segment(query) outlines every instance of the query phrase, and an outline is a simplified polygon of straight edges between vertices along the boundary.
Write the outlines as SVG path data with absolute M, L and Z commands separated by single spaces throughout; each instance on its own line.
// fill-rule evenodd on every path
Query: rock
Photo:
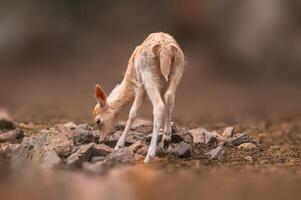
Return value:
M 136 119 L 132 125 L 130 130 L 142 133 L 147 134 L 151 133 L 153 128 L 153 123 L 151 121 L 139 118 L 137 119 Z M 114 128 L 115 132 L 118 131 L 123 131 L 125 127 L 127 122 L 125 121 L 120 121 L 118 122 L 117 122 Z
M 226 138 L 230 138 L 233 137 L 234 131 L 234 127 L 226 127 L 223 132 L 222 135 L 222 137 L 226 139 Z
M 269 147 L 271 148 L 269 149 L 276 150 L 280 150 L 281 149 L 280 145 L 273 145 Z
M 12 155 L 12 163 L 14 166 L 18 166 L 22 165 L 24 161 L 31 159 L 32 155 L 32 151 L 34 146 L 33 143 L 33 139 L 28 137 L 24 137 L 20 145 L 16 151 Z
M 80 146 L 80 147 L 74 154 L 70 155 L 67 159 L 67 165 L 71 168 L 77 168 L 81 166 L 81 165 L 84 161 L 88 161 L 93 154 L 94 152 L 94 147 L 95 143 L 91 143 L 89 144 Z
M 39 140 L 43 138 L 44 136 L 43 134 L 47 135 L 46 136 L 45 147 L 49 150 L 54 150 L 57 154 L 59 157 L 64 159 L 70 156 L 73 144 L 73 142 L 64 134 L 59 132 L 55 129 L 52 128 L 48 130 L 43 130 L 38 134 L 41 135 L 37 137 L 37 140 Z
M 20 129 L 13 129 L 15 130 L 11 130 L 7 132 L 1 133 L 0 134 L 0 142 L 14 141 L 21 140 L 24 136 L 24 134 L 22 130 Z
M 258 136 L 257 136 L 259 141 L 262 142 L 265 140 L 266 140 L 267 136 L 268 137 L 266 133 L 259 133 Z
M 11 130 L 15 128 L 16 126 L 14 122 L 7 112 L 5 110 L 1 109 L 0 110 L 0 130 Z
M 138 119 L 140 118 L 136 119 L 131 127 L 131 130 L 138 131 L 136 132 L 141 132 L 145 134 L 147 134 L 151 133 L 153 128 L 153 124 L 152 121 L 147 120 L 143 119 Z
M 147 145 L 143 145 L 142 147 L 138 149 L 135 153 L 141 155 L 146 156 L 148 152 L 149 148 L 149 146 Z M 157 145 L 156 154 L 156 156 L 163 156 L 165 154 L 163 150 L 160 145 Z
M 39 162 L 43 159 L 44 155 L 46 152 L 46 150 L 50 150 L 52 149 L 47 149 L 47 137 L 48 139 L 51 134 L 52 136 L 53 130 L 51 129 L 49 130 L 41 130 L 36 136 L 33 141 L 33 146 L 32 151 L 31 160 L 35 162 Z M 49 143 L 49 144 L 53 144 L 50 138 Z
M 253 164 L 253 158 L 251 156 L 247 156 L 243 158 L 248 161 L 252 164 Z
M 186 135 L 181 135 L 177 133 L 173 133 L 171 136 L 171 143 L 179 143 L 183 141 L 183 140 L 187 140 L 185 139 L 186 137 Z M 148 134 L 150 135 L 147 135 L 146 140 L 147 143 L 150 143 L 152 138 L 152 134 Z M 161 142 L 163 134 L 161 131 L 158 136 L 158 145 Z
M 149 147 L 148 145 L 145 145 L 143 146 L 136 151 L 136 153 L 144 156 L 147 154 Z
M 88 127 L 90 126 L 86 123 L 81 123 L 83 124 L 79 124 L 77 127 L 78 129 L 87 130 L 92 130 Z
M 45 153 L 48 151 L 54 150 L 57 154 L 63 158 L 67 157 L 70 155 L 71 151 L 71 143 L 66 136 L 57 131 L 54 127 L 49 129 L 44 129 L 39 132 L 35 137 L 33 141 L 33 146 L 32 151 L 31 160 L 35 162 L 41 162 L 44 157 Z
M 45 153 L 44 157 L 41 162 L 41 166 L 44 168 L 54 168 L 58 166 L 59 166 L 59 163 L 60 165 L 62 161 L 61 159 L 56 153 L 54 150 L 50 150 Z
M 72 142 L 70 141 L 62 141 L 55 144 L 51 145 L 53 149 L 59 156 L 60 157 L 64 159 L 68 157 L 69 156 L 70 156 L 72 149 Z
M 240 145 L 239 144 L 238 148 L 244 150 L 252 150 L 257 148 L 257 146 L 255 144 L 251 143 L 244 143 Z
M 146 137 L 146 135 L 144 133 L 133 131 L 130 130 L 126 137 L 125 147 L 126 146 L 128 146 L 137 142 L 138 141 L 144 141 Z M 108 141 L 105 142 L 105 144 L 109 145 L 111 147 L 115 147 L 115 146 L 117 143 L 122 134 L 122 132 L 120 131 L 118 131 L 109 137 Z
M 92 156 L 91 159 L 91 163 L 96 163 L 102 161 L 104 161 L 106 157 L 104 156 Z
M 83 170 L 90 173 L 102 174 L 103 173 L 106 171 L 106 167 L 104 161 L 100 161 L 95 163 L 84 162 L 82 166 Z
M 134 158 L 135 156 L 135 161 L 140 161 L 144 160 L 144 156 L 143 156 L 139 154 L 135 153 Z
M 72 139 L 74 135 L 75 130 L 74 129 L 70 129 L 66 127 L 62 124 L 56 124 L 54 127 L 57 131 L 64 135 L 69 139 Z
M 193 139 L 193 143 L 201 143 L 205 144 L 210 145 L 216 142 L 217 142 L 217 136 L 216 134 L 209 131 L 205 129 L 201 128 L 195 128 L 197 129 L 192 129 L 189 131 L 191 134 Z
M 126 121 L 120 121 L 116 122 L 116 123 L 113 129 L 113 132 L 120 131 L 122 132 L 125 128 L 126 124 Z
M 210 155 L 210 159 L 216 159 L 221 160 L 223 158 L 224 152 L 224 145 L 221 145 L 213 149 L 207 153 L 206 154 L 206 155 Z
M 20 144 L 19 144 L 4 143 L 0 144 L 0 152 L 10 153 L 11 151 L 12 153 L 15 152 L 20 146 Z
M 94 151 L 93 155 L 98 156 L 106 156 L 114 151 L 113 148 L 110 147 L 104 144 L 98 144 L 94 146 Z
M 135 153 L 136 151 L 145 145 L 142 141 L 138 141 L 128 147 L 129 150 Z
M 93 131 L 80 128 L 79 129 L 80 125 L 75 131 L 75 132 L 73 136 L 73 140 L 75 145 L 80 145 L 89 143 L 93 142 L 98 143 L 99 139 L 99 135 L 98 134 L 93 132 Z
M 42 162 L 45 157 L 46 153 L 53 150 L 56 154 L 62 158 L 66 158 L 70 155 L 72 147 L 72 141 L 68 140 L 68 138 L 64 135 L 59 132 L 55 129 L 53 128 L 49 128 L 51 129 L 45 129 L 40 131 L 35 137 L 36 138 L 30 138 L 26 137 L 23 139 L 21 144 L 19 148 L 16 152 L 15 158 L 22 161 L 27 160 L 31 160 L 34 162 L 38 162 L 38 163 Z
M 181 157 L 188 153 L 191 148 L 190 144 L 183 142 L 182 142 L 178 144 L 171 144 L 168 149 L 167 151 L 170 153 L 171 153 L 179 157 Z
M 115 151 L 107 156 L 104 162 L 105 166 L 109 168 L 114 167 L 122 166 L 127 165 L 133 165 L 135 162 L 135 158 L 134 153 L 129 150 L 126 148 L 122 148 Z
M 63 126 L 69 130 L 74 130 L 78 127 L 77 126 L 74 122 L 70 121 L 70 122 L 65 123 Z
M 242 133 L 237 135 L 233 138 L 230 138 L 226 141 L 229 145 L 238 146 L 244 143 L 248 143 L 252 141 L 252 140 L 249 136 L 244 133 Z

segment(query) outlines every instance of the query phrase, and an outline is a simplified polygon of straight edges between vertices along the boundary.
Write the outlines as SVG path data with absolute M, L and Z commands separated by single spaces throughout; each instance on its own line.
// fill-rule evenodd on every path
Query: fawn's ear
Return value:
M 95 87 L 95 95 L 96 99 L 102 107 L 103 106 L 107 103 L 106 102 L 107 96 L 103 89 L 100 87 L 101 86 L 97 84 Z
M 157 44 L 153 46 L 152 49 L 154 55 L 157 56 L 159 55 L 159 53 L 161 45 L 159 44 Z

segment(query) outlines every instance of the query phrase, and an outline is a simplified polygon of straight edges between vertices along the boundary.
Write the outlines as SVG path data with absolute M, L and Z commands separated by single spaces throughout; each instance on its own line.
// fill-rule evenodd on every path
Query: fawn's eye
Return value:
M 100 125 L 101 124 L 101 120 L 99 119 L 97 119 L 96 122 L 97 125 Z

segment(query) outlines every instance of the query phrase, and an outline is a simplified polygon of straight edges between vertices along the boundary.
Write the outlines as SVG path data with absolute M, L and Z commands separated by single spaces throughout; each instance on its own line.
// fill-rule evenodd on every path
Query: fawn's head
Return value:
M 97 103 L 93 111 L 93 118 L 99 129 L 101 138 L 104 141 L 106 141 L 111 133 L 113 128 L 116 121 L 116 115 L 114 112 L 107 103 L 107 96 L 103 89 L 98 85 L 96 85 L 95 88 L 95 95 L 97 102 Z

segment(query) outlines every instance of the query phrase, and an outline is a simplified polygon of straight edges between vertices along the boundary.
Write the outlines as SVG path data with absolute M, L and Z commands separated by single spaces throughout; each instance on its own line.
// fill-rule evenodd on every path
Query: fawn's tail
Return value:
M 166 81 L 167 83 L 169 76 L 169 74 L 171 70 L 172 64 L 172 58 L 175 57 L 178 49 L 174 46 L 173 45 L 169 46 L 162 46 L 159 44 L 155 45 L 154 44 L 153 50 L 154 54 L 159 57 L 160 65 L 160 69 L 162 74 Z
M 162 48 L 160 52 L 160 58 L 159 56 L 160 62 L 160 68 L 161 72 L 164 77 L 167 83 L 169 75 L 171 68 L 171 57 L 167 49 L 163 48 Z

